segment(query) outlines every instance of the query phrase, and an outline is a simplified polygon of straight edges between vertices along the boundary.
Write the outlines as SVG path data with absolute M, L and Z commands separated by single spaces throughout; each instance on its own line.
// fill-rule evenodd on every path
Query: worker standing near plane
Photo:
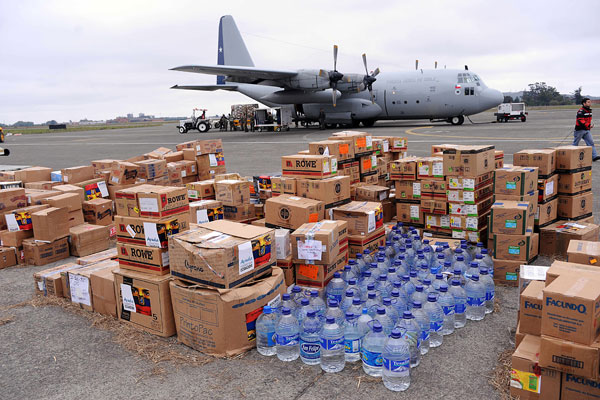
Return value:
M 592 155 L 593 161 L 600 160 L 600 156 L 598 156 L 590 130 L 595 126 L 592 124 L 592 120 L 591 99 L 586 97 L 582 99 L 582 107 L 578 110 L 576 118 L 576 123 L 574 131 L 574 138 L 573 145 L 577 146 L 582 138 L 587 146 L 592 146 Z

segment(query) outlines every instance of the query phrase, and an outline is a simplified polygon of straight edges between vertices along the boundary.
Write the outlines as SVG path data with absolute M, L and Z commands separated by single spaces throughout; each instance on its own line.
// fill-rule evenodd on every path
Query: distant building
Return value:
M 128 113 L 127 116 L 128 119 L 132 119 L 134 117 L 133 114 L 134 113 Z

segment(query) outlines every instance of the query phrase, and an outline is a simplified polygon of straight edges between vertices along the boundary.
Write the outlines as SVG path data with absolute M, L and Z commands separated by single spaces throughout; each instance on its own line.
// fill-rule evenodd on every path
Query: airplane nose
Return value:
M 490 88 L 486 88 L 481 95 L 480 100 L 482 108 L 487 109 L 495 107 L 502 103 L 504 99 L 504 95 L 500 91 Z

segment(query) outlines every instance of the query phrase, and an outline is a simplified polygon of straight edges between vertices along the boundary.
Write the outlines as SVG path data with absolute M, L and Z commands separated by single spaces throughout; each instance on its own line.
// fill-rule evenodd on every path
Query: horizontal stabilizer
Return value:
M 170 88 L 173 89 L 194 90 L 205 91 L 212 91 L 221 90 L 232 91 L 236 91 L 238 87 L 237 85 L 181 85 L 175 85 Z

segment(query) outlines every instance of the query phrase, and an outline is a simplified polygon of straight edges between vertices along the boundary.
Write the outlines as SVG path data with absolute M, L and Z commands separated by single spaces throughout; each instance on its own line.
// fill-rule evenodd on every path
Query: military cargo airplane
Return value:
M 378 120 L 400 120 L 425 119 L 446 121 L 454 125 L 462 125 L 465 116 L 473 115 L 496 106 L 504 100 L 500 91 L 487 87 L 481 78 L 465 66 L 465 70 L 437 69 L 418 69 L 418 61 L 414 71 L 396 72 L 380 72 L 379 67 L 370 73 L 368 69 L 366 55 L 362 56 L 365 74 L 348 74 L 337 71 L 337 45 L 333 51 L 334 61 L 333 70 L 313 70 L 305 69 L 293 71 L 256 68 L 232 16 L 222 16 L 219 25 L 217 66 L 191 65 L 176 67 L 171 70 L 217 75 L 216 85 L 174 85 L 172 89 L 211 91 L 222 90 L 239 92 L 270 107 L 293 105 L 296 111 L 310 121 L 317 121 L 324 116 L 325 123 L 330 126 L 339 124 L 370 127 Z

